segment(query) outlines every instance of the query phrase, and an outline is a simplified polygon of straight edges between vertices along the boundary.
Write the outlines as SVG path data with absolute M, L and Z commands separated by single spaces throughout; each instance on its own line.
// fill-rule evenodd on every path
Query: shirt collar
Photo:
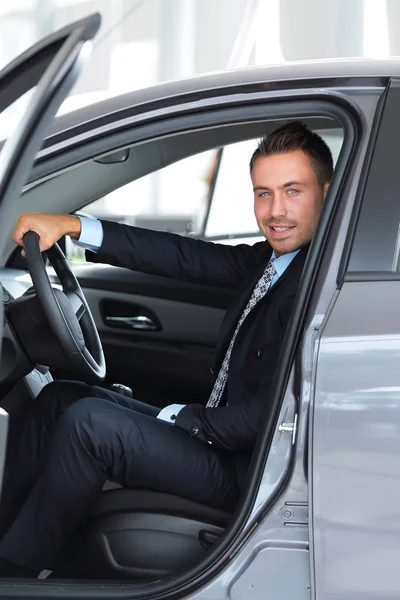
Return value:
M 274 250 L 271 257 L 275 259 L 274 262 L 274 266 L 278 277 L 280 277 L 300 250 L 299 249 L 290 253 L 284 254 L 277 258 L 275 256 Z

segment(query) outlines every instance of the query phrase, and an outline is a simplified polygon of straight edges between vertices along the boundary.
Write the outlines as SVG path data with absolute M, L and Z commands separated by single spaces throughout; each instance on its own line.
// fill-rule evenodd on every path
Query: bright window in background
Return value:
M 255 65 L 277 64 L 281 64 L 285 62 L 280 42 L 280 0 L 270 0 L 266 1 L 262 1 L 258 3 L 258 12 L 255 27 L 254 62 Z M 268 41 L 267 44 L 265 35 L 266 29 L 266 24 L 268 24 Z
M 257 145 L 257 141 L 251 140 L 224 147 L 216 182 L 205 234 L 208 237 L 256 232 L 257 228 L 253 210 L 253 194 L 249 168 L 250 159 Z
M 388 34 L 388 28 L 386 2 L 379 0 L 364 0 L 364 56 L 370 58 L 382 58 L 390 56 Z
M 110 95 L 116 95 L 153 85 L 157 83 L 159 53 L 159 46 L 156 39 L 147 39 L 116 44 L 111 52 L 110 78 L 109 83 Z M 136 58 L 140 56 L 140 61 Z
M 210 150 L 184 159 L 130 183 L 118 189 L 85 207 L 80 214 L 160 231 L 167 231 L 184 235 L 197 235 L 201 233 L 207 212 L 213 176 L 216 166 L 217 150 Z M 85 262 L 83 250 L 72 244 L 67 235 L 66 240 L 67 257 L 71 262 Z
M 172 164 L 156 172 L 140 178 L 116 190 L 84 208 L 84 212 L 98 218 L 104 218 L 128 224 L 148 227 L 154 229 L 184 234 L 193 233 L 200 233 L 207 211 L 211 180 L 217 150 L 211 150 L 187 158 Z
M 22 119 L 29 102 L 33 94 L 35 88 L 33 88 L 17 99 L 14 103 L 7 107 L 4 111 L 0 112 L 0 139 L 4 139 L 10 136 L 10 135 L 16 128 Z

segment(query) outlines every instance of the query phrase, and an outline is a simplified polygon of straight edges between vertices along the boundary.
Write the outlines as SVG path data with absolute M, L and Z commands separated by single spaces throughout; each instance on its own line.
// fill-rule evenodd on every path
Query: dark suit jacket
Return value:
M 308 248 L 303 248 L 293 260 L 282 276 L 250 313 L 238 333 L 231 356 L 229 373 L 222 406 L 208 409 L 198 404 L 189 404 L 180 411 L 175 424 L 205 442 L 211 443 L 214 447 L 238 453 L 249 453 L 253 448 L 269 399 L 269 393 L 275 370 L 279 351 L 295 297 Z M 151 274 L 192 282 L 237 290 L 223 322 L 213 370 L 217 374 L 237 323 L 246 304 L 272 253 L 272 249 L 266 240 L 252 246 L 246 245 L 230 246 L 191 239 L 168 233 L 155 232 L 103 221 L 104 237 L 102 247 L 97 254 L 88 253 L 88 259 L 94 262 L 107 263 Z

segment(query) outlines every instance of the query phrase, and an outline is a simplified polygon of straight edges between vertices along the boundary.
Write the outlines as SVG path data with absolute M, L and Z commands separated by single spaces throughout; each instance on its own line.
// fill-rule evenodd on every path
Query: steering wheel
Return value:
M 30 231 L 25 234 L 23 239 L 27 265 L 35 290 L 39 306 L 51 331 L 57 340 L 70 367 L 81 378 L 92 383 L 99 383 L 104 379 L 106 371 L 105 359 L 100 338 L 92 315 L 79 283 L 58 244 L 47 250 L 46 254 L 60 281 L 62 291 L 52 286 L 43 261 L 39 245 L 39 237 L 36 232 Z

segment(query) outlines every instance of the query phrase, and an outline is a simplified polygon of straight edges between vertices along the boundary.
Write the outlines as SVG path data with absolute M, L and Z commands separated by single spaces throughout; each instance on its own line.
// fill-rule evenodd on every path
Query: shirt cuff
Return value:
M 173 404 L 168 406 L 161 410 L 157 417 L 159 419 L 163 420 L 172 424 L 174 424 L 177 416 L 180 411 L 185 405 L 181 404 Z
M 73 240 L 74 244 L 89 250 L 96 252 L 100 249 L 103 241 L 103 227 L 101 222 L 97 219 L 92 219 L 85 217 L 79 217 L 81 224 L 81 232 L 79 240 Z

